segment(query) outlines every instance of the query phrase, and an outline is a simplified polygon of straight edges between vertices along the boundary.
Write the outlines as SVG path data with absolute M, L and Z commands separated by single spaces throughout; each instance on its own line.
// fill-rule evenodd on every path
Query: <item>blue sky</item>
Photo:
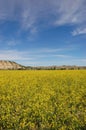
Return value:
M 41 66 L 46 65 L 44 66 L 57 65 L 86 65 L 86 0 L 21 0 L 0 0 L 0 60 L 10 60 L 14 61 L 23 65 L 34 66 Z

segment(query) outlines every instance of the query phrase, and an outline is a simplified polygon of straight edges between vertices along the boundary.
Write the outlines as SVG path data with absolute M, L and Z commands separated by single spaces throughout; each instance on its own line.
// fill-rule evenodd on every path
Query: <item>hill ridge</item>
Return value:
M 4 60 L 0 60 L 0 70 L 4 70 L 9 69 L 13 70 L 14 68 L 14 70 L 23 69 L 23 66 L 13 61 Z
M 0 70 L 75 70 L 82 69 L 86 69 L 86 66 L 82 66 L 68 65 L 59 66 L 55 65 L 51 66 L 24 66 L 17 63 L 13 61 L 5 60 L 0 60 Z

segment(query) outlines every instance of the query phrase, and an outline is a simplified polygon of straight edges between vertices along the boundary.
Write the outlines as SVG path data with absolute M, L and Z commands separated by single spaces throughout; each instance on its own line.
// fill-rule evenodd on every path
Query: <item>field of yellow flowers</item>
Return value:
M 23 70 L 16 71 L 6 70 L 8 71 L 1 70 L 0 73 L 0 130 L 86 130 L 86 71 L 84 70 L 62 70 L 64 71 L 58 70 L 40 70 L 36 71 L 38 70 L 27 71 Z

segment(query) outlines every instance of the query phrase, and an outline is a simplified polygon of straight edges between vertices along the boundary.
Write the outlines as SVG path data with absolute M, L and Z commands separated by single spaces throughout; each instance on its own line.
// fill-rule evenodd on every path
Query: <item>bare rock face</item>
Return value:
M 15 70 L 22 69 L 24 68 L 20 65 L 14 62 L 10 61 L 8 61 L 0 60 L 0 69 L 3 70 L 9 70 L 7 69 L 11 70 Z

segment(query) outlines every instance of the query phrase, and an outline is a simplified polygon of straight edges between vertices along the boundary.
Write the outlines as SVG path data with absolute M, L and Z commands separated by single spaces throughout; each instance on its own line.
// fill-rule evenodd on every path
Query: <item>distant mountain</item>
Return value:
M 24 66 L 21 65 L 16 63 L 17 62 L 10 61 L 0 60 L 0 70 L 15 70 L 24 69 Z

